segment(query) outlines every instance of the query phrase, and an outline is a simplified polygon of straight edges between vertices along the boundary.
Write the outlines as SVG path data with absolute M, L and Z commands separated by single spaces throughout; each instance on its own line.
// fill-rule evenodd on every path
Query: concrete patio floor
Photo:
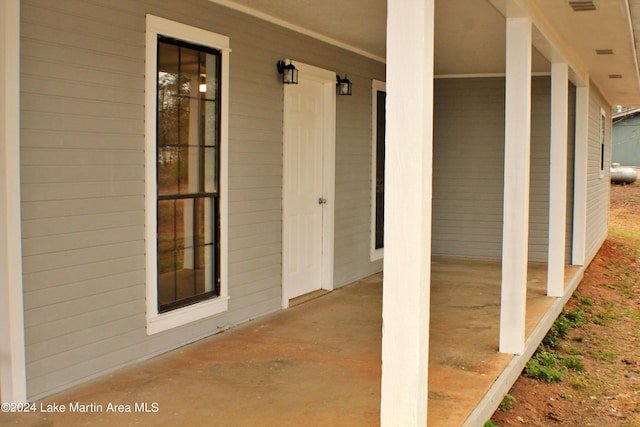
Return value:
M 379 424 L 381 336 L 382 274 L 377 274 L 332 292 L 125 369 L 36 403 L 36 412 L 19 414 L 0 413 L 0 425 L 41 426 L 301 426 L 375 426 Z M 484 396 L 483 406 L 492 406 L 511 377 L 516 378 L 522 368 L 513 356 L 498 353 L 500 282 L 500 262 L 434 259 L 432 270 L 428 426 L 476 425 L 493 408 L 476 409 Z M 527 336 L 546 326 L 539 320 L 552 317 L 562 300 L 545 296 L 546 264 L 530 264 L 527 315 Z M 575 282 L 581 270 L 567 266 L 567 283 Z M 55 407 L 65 407 L 66 412 L 41 412 Z M 131 413 L 109 412 L 109 409 L 131 409 Z M 69 412 L 75 408 L 88 412 Z

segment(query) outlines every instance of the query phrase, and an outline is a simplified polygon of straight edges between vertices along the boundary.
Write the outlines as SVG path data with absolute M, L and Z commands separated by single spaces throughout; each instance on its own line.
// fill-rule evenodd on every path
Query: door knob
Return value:
M 318 200 L 318 204 L 326 204 L 327 200 L 325 198 L 319 197 Z

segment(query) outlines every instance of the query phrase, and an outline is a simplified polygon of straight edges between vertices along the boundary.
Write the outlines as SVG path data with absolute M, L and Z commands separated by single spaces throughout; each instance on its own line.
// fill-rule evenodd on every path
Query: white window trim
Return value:
M 150 335 L 224 312 L 228 310 L 228 196 L 228 110 L 229 88 L 229 38 L 218 34 L 151 15 L 146 15 L 146 26 L 145 103 L 145 222 L 146 276 L 146 312 L 147 334 Z M 221 101 L 220 170 L 220 295 L 216 298 L 164 313 L 158 313 L 157 300 L 157 266 L 156 141 L 157 53 L 157 35 L 162 35 L 220 50 L 222 56 L 221 73 Z
M 599 177 L 604 179 L 606 166 L 605 163 L 606 141 L 606 135 L 605 133 L 606 129 L 604 126 L 607 120 L 606 112 L 601 107 L 599 118 L 599 161 Z
M 370 260 L 373 261 L 381 259 L 384 257 L 384 247 L 376 250 L 376 210 L 377 206 L 376 193 L 376 187 L 377 147 L 377 91 L 386 91 L 386 83 L 382 81 L 372 80 L 372 156 L 371 187 L 371 211 L 370 234 Z

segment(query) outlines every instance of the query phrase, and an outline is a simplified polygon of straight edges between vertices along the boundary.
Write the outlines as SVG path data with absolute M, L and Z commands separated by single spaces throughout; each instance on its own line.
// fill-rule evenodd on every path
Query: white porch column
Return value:
M 20 0 L 2 0 L 0 4 L 0 357 L 1 393 L 3 402 L 26 402 L 26 389 L 23 306 L 20 198 L 19 146 L 19 88 Z
M 551 67 L 551 127 L 549 213 L 549 226 L 547 296 L 559 297 L 564 294 L 565 245 L 566 233 L 566 200 L 567 196 L 566 187 L 567 169 L 568 83 L 568 63 L 553 63 Z
M 506 353 L 521 354 L 524 348 L 528 252 L 529 196 L 531 89 L 531 55 L 532 49 L 531 22 L 528 17 L 507 18 L 506 29 L 505 141 L 505 152 L 502 273 L 500 333 L 500 351 Z
M 586 228 L 587 206 L 587 175 L 588 141 L 589 103 L 589 87 L 587 82 L 587 86 L 580 86 L 576 88 L 575 140 L 574 179 L 574 200 L 573 223 L 573 242 L 572 265 L 585 265 L 586 261 Z
M 390 0 L 388 4 L 387 23 L 387 101 L 385 200 L 385 236 L 382 361 L 381 426 L 425 426 L 427 418 L 427 388 L 429 337 L 431 232 L 433 94 L 434 0 Z

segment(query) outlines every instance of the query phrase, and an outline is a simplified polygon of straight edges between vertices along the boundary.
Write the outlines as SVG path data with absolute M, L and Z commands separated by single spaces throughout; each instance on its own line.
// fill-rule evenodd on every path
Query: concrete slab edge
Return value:
M 492 415 L 498 407 L 504 396 L 511 388 L 519 377 L 526 364 L 530 359 L 553 323 L 562 311 L 565 304 L 573 294 L 583 278 L 587 266 L 582 266 L 574 275 L 565 288 L 564 296 L 556 299 L 535 327 L 526 342 L 525 351 L 522 355 L 515 355 L 504 370 L 463 424 L 462 427 L 481 427 Z

